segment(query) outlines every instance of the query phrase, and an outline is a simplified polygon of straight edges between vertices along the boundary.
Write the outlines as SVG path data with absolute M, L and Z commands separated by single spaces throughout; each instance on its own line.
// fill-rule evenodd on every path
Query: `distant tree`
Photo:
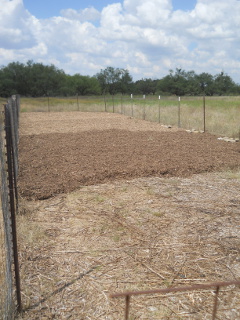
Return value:
M 176 68 L 176 71 L 170 70 L 170 74 L 166 76 L 158 82 L 158 84 L 157 88 L 160 93 L 163 92 L 167 92 L 167 93 L 179 96 L 185 95 L 187 91 L 187 87 L 188 81 L 186 76 L 186 72 L 184 70 Z
M 154 80 L 150 78 L 144 78 L 146 79 L 142 79 L 135 82 L 134 86 L 135 90 L 134 91 L 138 94 L 154 94 L 156 93 L 157 85 L 158 80 Z
M 211 74 L 207 73 L 204 72 L 199 75 L 196 76 L 196 78 L 199 90 L 199 94 L 204 94 L 210 96 L 212 96 L 213 95 L 215 91 L 214 78 Z
M 0 78 L 1 82 L 0 86 L 1 94 L 2 95 L 10 94 L 19 93 L 23 95 L 27 92 L 28 80 L 27 74 L 26 71 L 24 64 L 17 62 L 12 62 L 7 66 L 1 69 L 1 74 Z
M 97 73 L 95 77 L 97 78 L 100 84 L 102 91 L 102 93 L 109 93 L 113 95 L 113 94 L 120 93 L 127 93 L 132 82 L 132 78 L 129 73 L 128 70 L 110 67 L 105 68 L 107 69 L 102 70 L 98 73 Z
M 240 85 L 235 83 L 226 73 L 222 72 L 214 76 L 205 72 L 198 75 L 193 71 L 186 71 L 177 67 L 174 71 L 169 69 L 169 74 L 161 79 L 154 80 L 147 78 L 133 82 L 132 77 L 127 69 L 108 67 L 98 73 L 93 77 L 88 76 L 84 76 L 78 73 L 74 75 L 68 75 L 62 70 L 53 65 L 45 65 L 41 63 L 34 63 L 31 59 L 25 64 L 18 62 L 12 62 L 5 66 L 0 67 L 0 96 L 6 97 L 18 93 L 24 96 L 41 96 L 48 95 L 53 96 L 60 95 L 67 96 L 79 94 L 79 95 L 110 94 L 122 93 L 153 94 L 157 92 L 160 94 L 181 96 L 186 95 L 198 95 L 202 94 L 209 95 L 240 95 Z
M 235 90 L 236 85 L 233 81 L 230 76 L 229 76 L 223 72 L 220 72 L 222 73 L 216 75 L 214 78 L 214 83 L 217 94 L 222 95 L 227 95 L 233 93 Z

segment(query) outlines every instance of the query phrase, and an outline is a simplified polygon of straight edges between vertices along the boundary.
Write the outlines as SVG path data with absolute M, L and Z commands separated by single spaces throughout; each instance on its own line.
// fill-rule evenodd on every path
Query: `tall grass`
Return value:
M 65 112 L 72 111 L 88 111 L 90 112 L 105 111 L 104 104 L 104 98 L 102 97 L 92 96 L 94 97 L 69 97 L 65 98 L 59 97 L 49 97 L 27 98 L 21 98 L 21 112 L 58 112 L 67 111 Z
M 40 98 L 21 98 L 21 112 L 45 112 L 68 111 L 99 112 L 104 112 L 121 113 L 131 117 L 157 122 L 162 124 L 181 127 L 187 129 L 204 130 L 203 97 L 181 97 L 180 103 L 177 97 L 167 97 L 149 96 L 144 99 L 138 95 L 132 98 L 129 96 L 97 96 L 87 97 L 83 96 L 79 97 L 75 97 L 61 98 L 44 97 Z M 205 119 L 206 131 L 218 135 L 239 138 L 240 122 L 240 97 L 206 97 L 205 102 Z

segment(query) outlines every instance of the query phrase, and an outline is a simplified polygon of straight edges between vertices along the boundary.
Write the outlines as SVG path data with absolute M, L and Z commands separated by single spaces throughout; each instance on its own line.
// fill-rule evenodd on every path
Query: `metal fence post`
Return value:
M 121 96 L 121 114 L 123 114 L 123 93 Z
M 11 125 L 11 114 L 10 116 L 11 111 L 9 109 L 9 105 L 5 105 L 5 126 L 6 138 L 7 160 L 8 171 L 9 193 L 10 209 L 11 217 L 12 239 L 13 246 L 13 250 L 14 268 L 16 288 L 17 302 L 17 309 L 20 313 L 21 309 L 21 298 L 20 275 L 19 270 L 18 253 L 17 239 L 16 222 L 16 209 L 15 204 L 14 189 L 15 191 L 14 185 L 16 182 L 14 178 L 13 157 L 13 143 Z
M 220 287 L 218 285 L 216 288 L 214 300 L 214 304 L 213 311 L 212 320 L 215 320 L 217 312 L 217 309 L 218 295 Z
M 114 100 L 114 95 L 113 93 L 112 97 L 113 111 L 113 113 L 115 113 L 115 109 Z
M 79 96 L 77 92 L 77 109 L 79 112 Z
M 107 110 L 106 99 L 106 95 L 104 91 L 104 101 L 105 109 L 105 113 Z
M 159 98 L 158 111 L 158 122 L 160 123 L 161 118 L 161 114 L 160 105 L 161 96 L 159 94 Z
M 3 219 L 3 233 L 5 236 L 5 243 L 1 243 L 5 250 L 5 285 L 1 280 L 1 288 L 0 292 L 1 296 L 1 301 L 3 304 L 1 310 L 4 319 L 12 319 L 15 312 L 13 304 L 13 290 L 12 261 L 12 242 L 11 221 L 9 205 L 9 193 L 8 180 L 6 166 L 6 152 L 5 148 L 6 142 L 5 135 L 4 114 L 1 109 L 0 120 L 0 157 L 1 175 L 0 173 L 1 181 L 1 200 Z M 3 273 L 3 265 L 1 270 Z M 3 254 L 2 257 L 3 260 Z M 4 296 L 1 295 L 4 294 Z
M 144 94 L 143 96 L 144 103 L 143 108 L 143 120 L 147 119 L 146 118 L 146 97 Z
M 178 128 L 182 127 L 181 126 L 181 116 L 180 103 L 181 99 L 179 96 L 178 101 Z
M 206 112 L 205 97 L 205 93 L 203 96 L 203 130 L 205 133 L 206 129 Z
M 128 320 L 129 319 L 129 315 L 130 303 L 130 295 L 126 295 L 126 300 L 125 315 L 125 320 Z
M 133 94 L 131 94 L 131 115 L 133 118 Z

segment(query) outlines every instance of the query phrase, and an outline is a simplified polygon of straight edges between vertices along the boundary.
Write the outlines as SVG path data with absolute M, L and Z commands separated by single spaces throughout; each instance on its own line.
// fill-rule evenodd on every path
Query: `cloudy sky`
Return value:
M 107 0 L 10 0 L 0 0 L 0 67 L 14 61 L 25 62 L 29 59 L 46 64 L 52 64 L 70 74 L 79 73 L 83 75 L 93 75 L 108 66 L 123 68 L 128 70 L 135 80 L 143 78 L 161 78 L 167 74 L 170 69 L 181 68 L 187 71 L 193 70 L 197 73 L 208 72 L 214 75 L 223 71 L 232 77 L 235 82 L 240 83 L 240 0 L 125 0 L 121 1 Z

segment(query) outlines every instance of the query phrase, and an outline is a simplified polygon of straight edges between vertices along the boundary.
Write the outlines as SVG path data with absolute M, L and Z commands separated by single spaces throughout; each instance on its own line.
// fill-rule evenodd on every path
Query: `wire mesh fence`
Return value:
M 236 139 L 240 139 L 240 97 L 195 97 L 158 96 L 154 95 L 150 96 L 118 95 L 112 96 L 108 95 L 104 96 L 77 96 L 73 97 L 54 97 L 26 98 L 22 99 L 21 108 L 21 112 L 52 112 L 71 111 L 94 112 L 100 112 L 119 113 L 127 116 L 150 121 L 157 122 L 163 125 L 180 127 L 193 132 L 203 132 L 207 131 L 211 133 Z
M 7 103 L 7 104 L 1 107 L 0 124 L 0 164 L 1 186 L 1 204 L 0 208 L 1 212 L 0 217 L 0 275 L 0 319 L 11 319 L 14 317 L 16 310 L 20 310 L 21 306 L 19 269 L 18 264 L 17 242 L 15 216 L 17 209 L 18 202 L 17 191 L 18 157 L 18 124 L 20 103 L 19 96 L 13 96 Z

